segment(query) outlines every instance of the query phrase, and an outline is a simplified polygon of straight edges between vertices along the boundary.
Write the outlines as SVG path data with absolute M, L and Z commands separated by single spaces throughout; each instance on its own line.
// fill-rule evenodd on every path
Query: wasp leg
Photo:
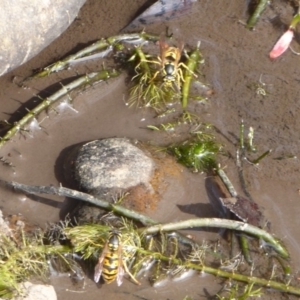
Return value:
M 181 87 L 180 80 L 182 80 L 182 82 L 185 82 L 185 79 L 184 79 L 182 70 L 179 68 L 178 67 L 177 73 L 178 71 L 177 79 L 179 87 L 180 88 Z
M 155 73 L 149 82 L 150 83 L 152 83 L 159 73 L 161 71 L 159 71 L 155 72 Z
M 160 57 L 157 57 L 157 61 L 153 60 L 152 61 L 148 61 L 146 62 L 157 64 L 162 65 L 162 62 Z M 161 71 L 162 70 L 157 70 L 159 71 L 156 71 L 152 78 L 149 82 L 150 83 L 154 81 L 154 80 Z
M 156 64 L 161 65 L 161 61 L 159 57 L 158 58 L 157 62 L 156 60 L 152 60 L 142 59 L 139 63 L 135 68 L 134 71 L 135 69 L 136 74 L 138 74 L 137 77 L 140 73 L 139 70 L 137 69 L 139 69 L 141 64 L 143 63 L 152 64 Z M 153 82 L 155 78 L 156 78 L 158 74 L 161 70 L 160 70 L 156 72 L 149 82 L 149 83 Z M 134 78 L 137 76 L 133 77 Z M 149 71 L 150 73 L 150 70 Z
M 191 70 L 187 67 L 189 66 L 187 66 L 183 63 L 182 62 L 178 64 L 178 67 L 182 67 L 181 66 L 183 67 L 193 75 L 197 78 L 198 77 L 197 74 L 196 74 Z

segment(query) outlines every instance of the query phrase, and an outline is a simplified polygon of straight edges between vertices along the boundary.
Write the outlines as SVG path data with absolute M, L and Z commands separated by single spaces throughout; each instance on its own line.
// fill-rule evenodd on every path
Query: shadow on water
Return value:
M 184 205 L 177 205 L 177 206 L 181 212 L 186 213 L 192 215 L 191 217 L 197 217 L 201 218 L 208 217 L 214 217 L 215 215 L 210 204 L 200 203 L 190 203 L 192 204 Z

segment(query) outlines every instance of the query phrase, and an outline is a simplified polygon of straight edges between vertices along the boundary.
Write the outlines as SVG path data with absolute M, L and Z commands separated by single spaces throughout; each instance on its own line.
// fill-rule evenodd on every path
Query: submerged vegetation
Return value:
M 186 108 L 190 94 L 190 90 L 192 78 L 196 78 L 196 69 L 201 60 L 200 48 L 200 42 L 197 46 L 189 55 L 184 51 L 185 62 L 181 61 L 183 46 L 179 48 L 167 45 L 161 37 L 158 42 L 160 46 L 160 53 L 159 57 L 143 53 L 142 46 L 137 47 L 128 62 L 133 62 L 134 72 L 137 74 L 132 78 L 133 86 L 130 91 L 129 104 L 133 105 L 135 104 L 139 107 L 150 107 L 159 112 L 165 109 L 169 105 L 179 100 L 181 101 L 183 110 Z
M 1 243 L 0 248 L 0 297 L 6 299 L 10 298 L 17 293 L 22 293 L 18 285 L 21 282 L 33 277 L 45 280 L 49 275 L 49 266 L 48 262 L 50 258 L 59 257 L 63 259 L 64 255 L 73 251 L 70 247 L 63 245 L 44 245 L 44 233 L 41 231 L 26 233 L 20 227 L 13 235 L 7 236 L 4 234 L 0 234 Z M 20 235 L 18 239 L 14 238 L 16 234 Z
M 221 146 L 216 143 L 215 141 L 211 140 L 204 140 L 197 139 L 193 140 L 189 140 L 175 146 L 170 146 L 169 149 L 170 152 L 175 155 L 179 162 L 187 167 L 192 168 L 196 172 L 208 172 L 212 170 L 217 168 L 217 162 L 216 155 L 220 152 Z
M 254 285 L 271 288 L 284 292 L 300 295 L 300 290 L 290 285 L 290 278 L 280 273 L 280 267 L 269 275 L 269 263 L 260 266 L 259 275 L 263 271 L 268 278 L 256 277 L 256 272 L 251 266 L 246 274 L 240 273 L 241 269 L 245 273 L 245 266 L 242 262 L 242 256 L 236 257 L 231 261 L 221 245 L 204 241 L 200 243 L 195 242 L 189 243 L 174 231 L 181 228 L 190 228 L 202 226 L 210 226 L 225 227 L 225 222 L 233 222 L 228 228 L 245 231 L 248 225 L 242 222 L 223 220 L 218 224 L 212 219 L 195 219 L 196 223 L 188 220 L 183 224 L 176 223 L 172 224 L 158 225 L 156 230 L 152 227 L 139 228 L 132 222 L 124 218 L 119 218 L 118 226 L 113 230 L 118 230 L 120 237 L 120 245 L 122 249 L 120 263 L 126 265 L 127 272 L 135 284 L 141 275 L 147 272 L 150 282 L 155 285 L 164 280 L 181 277 L 190 270 L 211 274 L 216 276 L 238 281 L 245 282 L 244 295 L 249 295 L 256 291 L 262 293 L 261 287 L 254 289 Z M 0 292 L 2 297 L 9 298 L 18 291 L 18 282 L 30 277 L 35 276 L 46 278 L 50 270 L 54 271 L 58 259 L 64 262 L 66 271 L 72 274 L 73 278 L 80 277 L 82 271 L 78 264 L 78 257 L 82 262 L 90 262 L 86 265 L 95 265 L 97 260 L 106 247 L 107 240 L 112 229 L 111 224 L 94 224 L 88 223 L 80 226 L 75 223 L 71 224 L 70 221 L 52 225 L 45 234 L 41 231 L 26 233 L 20 227 L 12 237 L 1 235 L 0 268 L 1 279 Z M 286 250 L 270 235 L 265 232 L 255 233 L 259 228 L 248 231 L 253 235 L 259 234 L 260 238 L 266 239 L 266 242 L 273 243 L 277 250 L 282 251 L 281 255 L 286 256 Z M 239 289 L 238 285 L 234 284 L 231 293 L 237 293 Z M 263 251 L 270 252 L 265 245 Z M 268 260 L 272 260 L 273 253 Z M 18 239 L 14 238 L 18 235 Z

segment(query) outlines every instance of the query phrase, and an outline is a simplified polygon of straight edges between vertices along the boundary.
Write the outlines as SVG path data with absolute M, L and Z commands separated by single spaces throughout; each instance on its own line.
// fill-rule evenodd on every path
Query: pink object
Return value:
M 294 36 L 294 32 L 293 28 L 289 28 L 280 38 L 275 45 L 271 51 L 269 55 L 271 59 L 275 59 L 284 53 L 288 48 Z

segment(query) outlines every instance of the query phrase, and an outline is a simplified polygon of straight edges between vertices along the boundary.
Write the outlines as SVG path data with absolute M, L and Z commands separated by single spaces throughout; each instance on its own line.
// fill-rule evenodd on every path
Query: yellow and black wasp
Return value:
M 112 230 L 109 235 L 106 243 L 103 249 L 101 256 L 99 257 L 97 265 L 95 266 L 94 279 L 95 282 L 98 283 L 100 279 L 101 275 L 105 283 L 109 284 L 115 280 L 117 280 L 117 284 L 119 287 L 122 283 L 125 272 L 125 269 L 135 283 L 140 284 L 131 274 L 128 269 L 122 258 L 122 250 L 121 237 L 122 237 L 120 232 L 116 230 Z
M 161 69 L 155 73 L 151 81 L 155 79 L 159 73 L 161 73 L 164 83 L 166 87 L 171 87 L 175 82 L 177 90 L 180 90 L 181 86 L 181 82 L 185 82 L 183 75 L 181 67 L 183 67 L 196 76 L 183 62 L 180 62 L 181 57 L 184 46 L 182 43 L 178 49 L 178 47 L 170 46 L 166 43 L 162 37 L 161 37 L 159 41 L 160 51 L 160 55 L 158 58 L 158 62 L 153 62 L 161 65 Z

